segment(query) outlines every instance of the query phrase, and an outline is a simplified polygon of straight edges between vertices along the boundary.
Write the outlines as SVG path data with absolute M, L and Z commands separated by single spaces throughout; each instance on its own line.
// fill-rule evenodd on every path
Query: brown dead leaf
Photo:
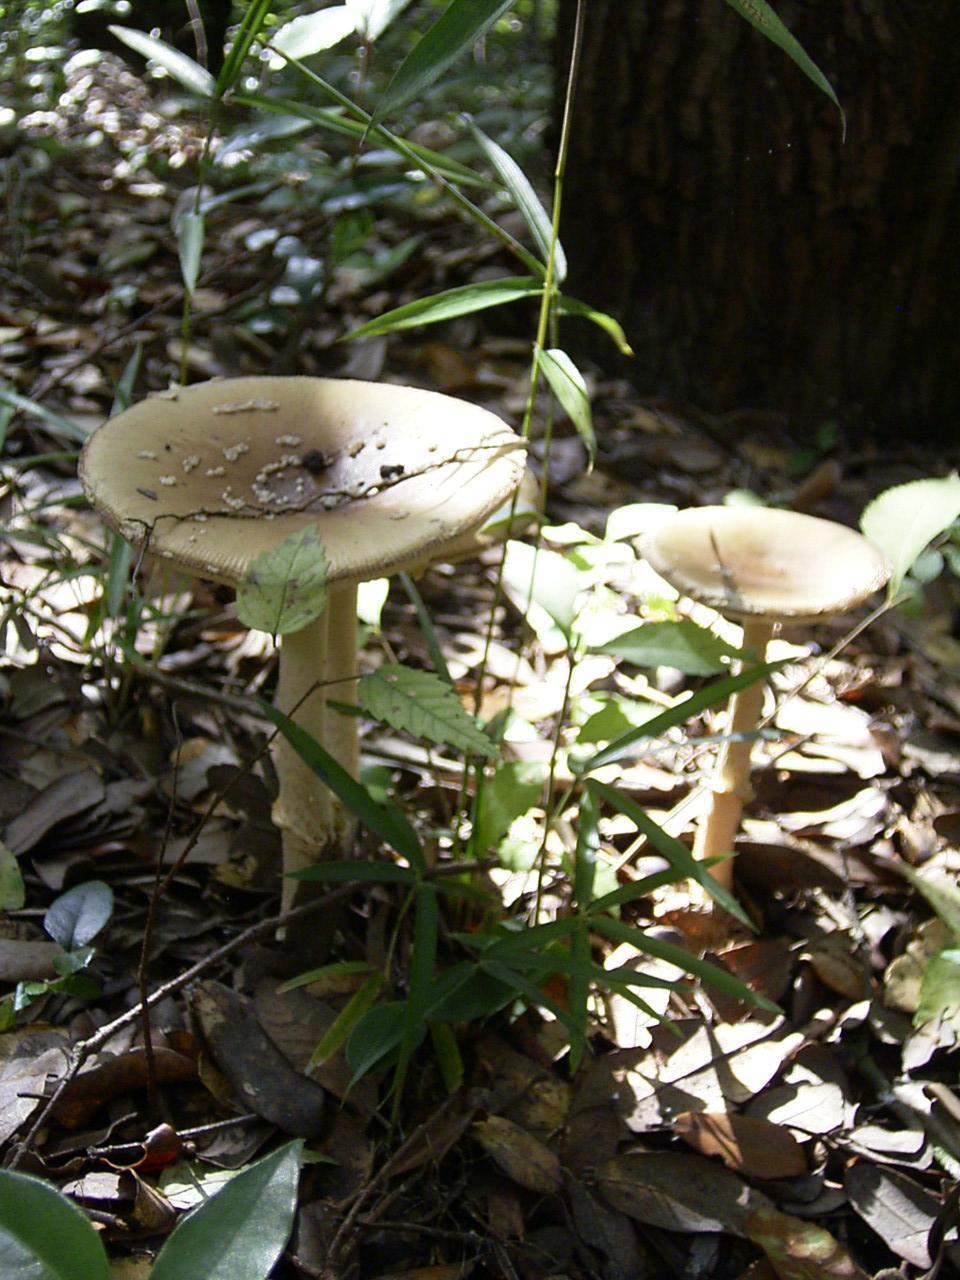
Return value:
M 768 1203 L 752 1210 L 747 1217 L 744 1234 L 764 1251 L 780 1280 L 867 1280 L 867 1276 L 857 1265 L 842 1246 L 830 1233 L 813 1223 L 780 1212 Z
M 53 958 L 63 954 L 63 949 L 57 944 L 52 942 L 2 938 L 0 942 L 0 982 L 9 983 L 31 980 L 40 980 L 56 976 L 56 971 L 53 966 Z
M 609 1203 L 626 1215 L 646 1224 L 681 1232 L 727 1232 L 741 1236 L 745 1235 L 748 1215 L 753 1208 L 769 1203 L 762 1194 L 753 1190 L 733 1173 L 697 1155 L 659 1153 L 632 1153 L 615 1157 L 597 1169 L 597 1184 Z
M 142 1047 L 136 1047 L 117 1055 L 101 1055 L 100 1060 L 89 1069 L 82 1071 L 68 1084 L 53 1108 L 52 1116 L 68 1129 L 80 1128 L 99 1108 L 120 1095 L 147 1088 L 148 1074 L 146 1053 Z M 155 1078 L 159 1084 L 181 1083 L 196 1078 L 197 1066 L 191 1058 L 159 1045 L 153 1051 Z
M 561 1167 L 558 1157 L 540 1141 L 514 1123 L 500 1116 L 489 1116 L 486 1120 L 477 1122 L 471 1128 L 472 1135 L 503 1172 L 518 1185 L 541 1194 L 550 1194 L 557 1191 L 561 1184 Z
M 19 815 L 8 824 L 4 842 L 15 856 L 35 847 L 54 827 L 65 819 L 90 809 L 104 799 L 105 787 L 99 775 L 91 769 L 60 776 L 36 796 Z
M 785 1128 L 766 1121 L 738 1115 L 685 1112 L 674 1117 L 673 1128 L 690 1146 L 705 1156 L 719 1156 L 727 1167 L 746 1176 L 765 1179 L 798 1177 L 807 1171 L 807 1162 L 802 1147 Z
M 932 1264 L 929 1243 L 930 1232 L 939 1215 L 939 1201 L 913 1180 L 896 1170 L 876 1166 L 865 1161 L 856 1161 L 847 1168 L 844 1185 L 853 1209 L 877 1234 L 893 1252 L 915 1266 L 929 1268 Z

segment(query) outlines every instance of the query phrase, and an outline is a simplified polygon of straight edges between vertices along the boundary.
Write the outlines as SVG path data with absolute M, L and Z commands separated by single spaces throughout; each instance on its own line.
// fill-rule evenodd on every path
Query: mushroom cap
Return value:
M 203 576 L 235 586 L 244 579 L 253 561 L 292 533 L 314 525 L 329 562 L 328 581 L 365 580 L 442 557 L 444 546 L 479 527 L 521 482 L 525 461 L 524 443 L 495 414 L 449 396 L 406 387 L 336 379 L 264 376 L 211 381 L 154 395 L 105 422 L 86 442 L 79 470 L 87 497 L 105 520 L 131 542 Z
M 658 574 L 683 594 L 733 618 L 753 617 L 771 621 L 812 619 L 844 611 L 858 604 L 886 583 L 891 569 L 884 555 L 863 536 L 843 525 L 790 511 L 770 508 L 711 506 L 680 511 L 642 538 L 641 552 Z

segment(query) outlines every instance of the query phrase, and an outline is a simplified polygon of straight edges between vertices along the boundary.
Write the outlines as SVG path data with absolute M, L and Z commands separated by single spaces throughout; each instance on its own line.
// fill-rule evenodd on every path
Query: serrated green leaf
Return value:
M 357 15 L 351 7 L 345 4 L 340 4 L 296 17 L 280 28 L 270 39 L 270 46 L 280 54 L 300 60 L 312 57 L 317 53 L 331 48 L 356 30 Z M 284 59 L 279 57 L 271 60 L 271 66 L 280 68 L 284 63 Z
M 559 347 L 538 351 L 537 360 L 540 368 L 561 406 L 573 423 L 587 450 L 591 468 L 596 456 L 596 439 L 592 422 L 592 416 L 589 396 L 584 378 L 570 357 Z
M 495 758 L 499 756 L 498 748 L 477 726 L 473 718 L 462 705 L 454 689 L 435 673 L 412 669 L 398 664 L 386 664 L 358 681 L 358 703 L 366 714 L 394 728 L 439 745 L 449 746 L 469 754 Z
M 25 886 L 16 858 L 6 845 L 0 842 L 0 911 L 21 910 L 25 901 Z
M 846 128 L 845 115 L 834 90 L 828 79 L 810 57 L 768 3 L 764 0 L 727 0 L 733 9 L 783 51 L 834 104 L 839 112 L 844 135 Z
M 112 889 L 104 881 L 92 880 L 75 886 L 61 895 L 51 904 L 44 918 L 44 927 L 48 934 L 67 951 L 74 950 L 86 946 L 100 931 L 109 920 L 113 910 L 114 897 Z
M 511 7 L 513 0 L 452 0 L 446 10 L 405 58 L 382 95 L 372 116 L 371 124 L 376 124 L 388 114 L 420 94 L 440 77 L 445 69 L 461 55 L 471 49 L 491 25 Z
M 187 211 L 177 219 L 177 238 L 180 267 L 186 293 L 191 296 L 195 289 L 201 264 L 204 241 L 204 219 L 202 214 Z
M 257 557 L 237 591 L 236 606 L 238 618 L 247 626 L 277 636 L 298 631 L 320 616 L 326 606 L 326 586 L 329 564 L 316 526 L 309 526 L 290 535 L 275 547 Z
M 620 657 L 637 666 L 648 668 L 663 666 L 673 667 L 689 675 L 711 675 L 726 669 L 726 660 L 742 657 L 741 652 L 725 642 L 712 632 L 688 620 L 648 623 L 593 648 L 592 652 Z
M 211 98 L 216 95 L 217 83 L 212 75 L 197 62 L 166 43 L 141 31 L 121 26 L 111 25 L 108 30 L 118 39 L 136 52 L 159 65 L 173 78 L 190 91 L 202 97 Z
M 48 1183 L 38 1178 L 7 1170 L 0 1170 L 0 1252 L 3 1280 L 109 1280 L 110 1270 L 103 1244 L 84 1213 Z
M 526 298 L 537 297 L 542 294 L 542 283 L 533 277 L 506 277 L 458 287 L 398 307 L 362 325 L 347 335 L 348 339 L 374 336 L 441 322 L 464 315 Z
M 472 135 L 513 199 L 533 237 L 544 262 L 548 259 L 553 238 L 552 221 L 529 180 L 512 156 L 502 147 L 486 135 L 470 118 L 466 117 Z M 557 242 L 554 249 L 554 280 L 561 285 L 567 274 L 567 260 L 561 244 Z
M 899 594 L 906 574 L 916 559 L 932 540 L 952 525 L 960 516 L 960 477 L 954 474 L 946 478 L 914 481 L 885 490 L 864 509 L 860 523 L 862 533 L 886 555 L 892 566 L 892 572 L 887 589 L 887 598 L 891 599 Z
M 266 1280 L 290 1237 L 297 1205 L 297 1191 L 303 1141 L 299 1140 L 288 1143 L 236 1175 L 220 1191 L 180 1222 L 161 1250 L 151 1272 L 151 1280 Z

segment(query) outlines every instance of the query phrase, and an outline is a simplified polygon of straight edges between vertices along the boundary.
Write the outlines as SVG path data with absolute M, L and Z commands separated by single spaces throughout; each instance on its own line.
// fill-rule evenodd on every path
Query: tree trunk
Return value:
M 587 0 L 585 39 L 563 213 L 563 241 L 572 265 L 568 289 L 621 318 L 637 354 L 630 373 L 641 391 L 676 396 L 720 412 L 743 406 L 781 410 L 808 426 L 837 415 L 846 426 L 947 442 L 960 439 L 960 389 L 957 310 L 960 297 L 960 6 L 953 0 L 774 0 L 779 14 L 834 85 L 848 116 L 845 142 L 836 109 L 783 54 L 721 0 Z M 564 81 L 576 0 L 561 0 L 557 44 L 558 86 Z

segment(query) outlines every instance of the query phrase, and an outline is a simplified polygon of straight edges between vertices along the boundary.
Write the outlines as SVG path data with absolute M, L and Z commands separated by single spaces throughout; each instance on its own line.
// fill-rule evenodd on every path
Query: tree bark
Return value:
M 775 0 L 775 9 L 834 85 L 848 116 L 845 141 L 836 109 L 779 50 L 721 0 L 586 0 L 586 30 L 563 213 L 563 241 L 572 266 L 568 289 L 620 317 L 637 354 L 630 373 L 641 391 L 672 395 L 720 412 L 746 406 L 779 410 L 810 426 L 836 415 L 847 426 L 948 442 L 960 438 L 957 318 L 960 282 L 960 6 L 949 0 Z M 558 86 L 568 59 L 575 0 L 561 0 L 557 41 Z

